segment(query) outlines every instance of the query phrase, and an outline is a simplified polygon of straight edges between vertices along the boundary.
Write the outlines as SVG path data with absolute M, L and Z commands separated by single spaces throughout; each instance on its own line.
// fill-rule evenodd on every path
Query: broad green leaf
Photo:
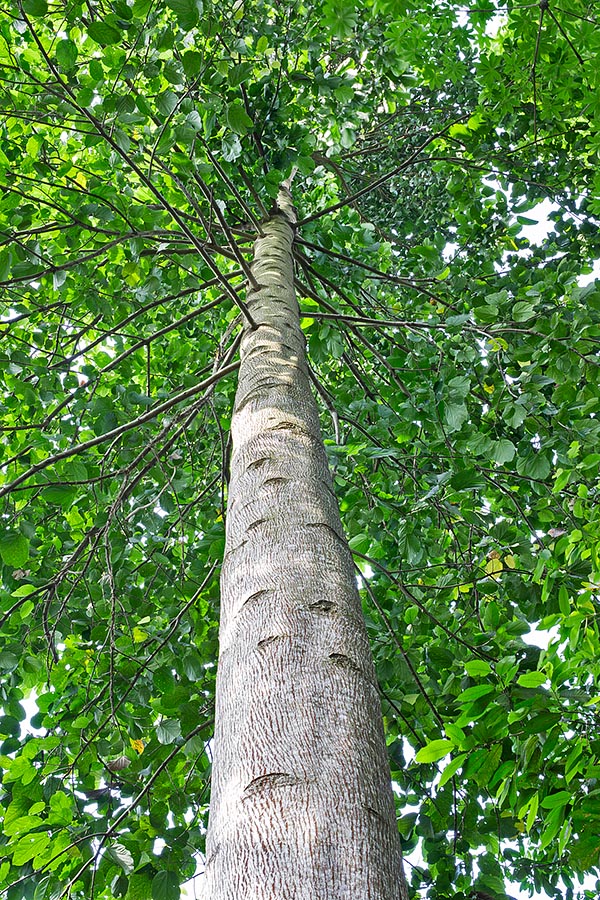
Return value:
M 457 697 L 457 701 L 463 703 L 469 703 L 481 697 L 494 692 L 496 689 L 494 685 L 488 684 L 482 684 L 470 687 L 461 692 Z
M 556 794 L 550 794 L 542 800 L 540 806 L 544 809 L 554 809 L 558 806 L 564 806 L 573 799 L 573 795 L 568 791 L 557 791 Z
M 73 67 L 77 61 L 78 53 L 77 45 L 71 39 L 62 39 L 56 46 L 56 58 L 59 65 L 65 69 L 69 69 Z
M 449 762 L 442 772 L 439 782 L 439 788 L 443 787 L 456 773 L 461 767 L 467 757 L 467 753 L 462 753 Z
M 548 676 L 541 672 L 534 671 L 521 675 L 517 680 L 517 682 L 520 686 L 528 688 L 536 688 L 546 683 L 548 679 Z
M 524 476 L 542 480 L 548 477 L 551 470 L 551 464 L 545 452 L 528 449 L 522 456 L 520 452 L 517 461 L 517 470 L 519 474 Z
M 223 159 L 227 162 L 235 161 L 241 155 L 242 149 L 239 137 L 235 134 L 227 134 L 222 141 L 222 151 Z
M 148 900 L 151 898 L 152 882 L 151 876 L 145 872 L 134 872 L 129 878 L 129 883 L 128 892 L 126 896 L 127 900 Z
M 49 503 L 61 505 L 64 509 L 70 506 L 77 492 L 77 488 L 68 484 L 61 485 L 57 484 L 45 488 L 42 493 L 43 499 Z
M 180 893 L 179 880 L 175 872 L 165 871 L 160 871 L 154 877 L 152 881 L 152 900 L 180 900 Z
M 520 301 L 515 303 L 512 309 L 512 315 L 515 322 L 522 322 L 527 321 L 533 317 L 536 313 L 536 307 L 534 303 L 524 301 Z
M 236 101 L 236 102 L 229 104 L 226 110 L 226 120 L 229 127 L 232 131 L 239 135 L 244 135 L 253 128 L 253 122 L 244 109 L 241 103 Z
M 193 50 L 189 50 L 182 55 L 182 63 L 184 71 L 187 77 L 192 78 L 200 73 L 204 60 L 203 54 L 198 51 Z
M 27 561 L 29 557 L 29 543 L 24 535 L 19 532 L 13 531 L 0 532 L 0 556 L 6 565 L 14 567 L 22 567 Z
M 491 673 L 491 665 L 486 660 L 476 659 L 465 663 L 465 669 L 468 675 L 472 677 L 480 676 L 482 677 Z
M 179 721 L 173 720 L 162 720 L 156 727 L 156 733 L 158 741 L 162 744 L 171 744 L 178 738 L 181 736 L 181 727 Z
M 454 747 L 454 743 L 446 739 L 439 739 L 430 742 L 418 751 L 415 758 L 418 763 L 429 763 L 434 762 L 446 756 Z
M 167 5 L 175 14 L 178 23 L 184 31 L 189 31 L 198 24 L 203 10 L 202 0 L 167 0 Z
M 102 46 L 106 46 L 120 43 L 122 39 L 123 35 L 119 28 L 109 22 L 97 20 L 91 23 L 88 27 L 87 31 L 91 39 Z
M 451 403 L 446 405 L 444 412 L 444 420 L 450 432 L 458 431 L 468 419 L 468 411 L 466 405 L 462 403 Z
M 74 811 L 74 805 L 72 797 L 62 791 L 58 791 L 50 797 L 50 811 L 49 821 L 54 824 L 68 825 L 73 821 Z
M 22 0 L 22 7 L 24 12 L 35 17 L 45 16 L 48 12 L 48 5 L 47 0 Z
M 19 660 L 18 656 L 14 653 L 10 651 L 0 651 L 0 670 L 7 672 L 11 672 L 17 667 Z
M 5 832 L 12 837 L 27 834 L 34 831 L 44 824 L 44 820 L 40 816 L 34 815 L 26 815 L 15 819 L 14 818 L 5 824 Z
M 492 452 L 492 457 L 497 464 L 504 464 L 512 461 L 516 453 L 516 449 L 512 441 L 505 438 L 493 443 Z
M 15 866 L 21 866 L 34 858 L 44 851 L 50 842 L 50 835 L 46 832 L 37 832 L 25 836 L 19 840 L 15 846 L 12 859 Z

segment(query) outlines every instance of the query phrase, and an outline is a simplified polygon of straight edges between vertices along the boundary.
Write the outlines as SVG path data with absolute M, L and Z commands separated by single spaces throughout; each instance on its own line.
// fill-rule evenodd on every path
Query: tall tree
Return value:
M 2 817 L 1 887 L 10 899 L 56 897 L 173 900 L 204 858 L 213 748 L 213 835 L 205 859 L 213 897 L 238 895 L 235 880 L 261 877 L 254 853 L 264 839 L 281 848 L 275 880 L 289 864 L 309 894 L 308 860 L 290 862 L 294 840 L 313 855 L 312 877 L 354 893 L 388 897 L 394 838 L 374 687 L 379 685 L 401 842 L 409 858 L 409 892 L 433 898 L 506 897 L 512 883 L 570 898 L 596 895 L 577 880 L 598 868 L 598 683 L 598 357 L 600 292 L 589 276 L 599 252 L 598 30 L 592 5 L 580 0 L 531 4 L 397 2 L 202 3 L 198 0 L 81 3 L 23 0 L 0 13 L 0 280 L 2 284 L 2 505 L 0 622 Z M 294 276 L 309 361 L 296 322 L 272 318 L 274 297 L 260 254 L 276 241 L 288 242 L 277 262 L 277 309 L 292 312 L 289 203 L 276 197 L 294 167 L 298 216 Z M 317 434 L 320 427 L 355 568 L 350 568 Z M 226 817 L 232 795 L 258 837 L 229 833 Z M 525 236 L 542 199 L 553 223 L 541 241 Z M 376 665 L 372 675 L 358 613 L 357 584 Z M 223 651 L 215 722 L 218 613 Z M 269 416 L 300 428 L 263 429 Z M 532 628 L 547 637 L 543 651 L 531 644 Z M 284 799 L 307 812 L 289 821 Z M 286 444 L 285 454 L 263 450 L 272 441 Z
M 227 514 L 227 534 L 221 579 L 221 617 L 211 809 L 207 843 L 206 892 L 211 898 L 340 897 L 407 898 L 376 680 L 360 604 L 352 558 L 343 533 L 320 430 L 318 410 L 313 399 L 295 291 L 292 249 L 296 216 L 288 184 L 283 187 L 255 245 L 247 323 L 240 350 L 241 364 L 232 425 L 232 451 Z

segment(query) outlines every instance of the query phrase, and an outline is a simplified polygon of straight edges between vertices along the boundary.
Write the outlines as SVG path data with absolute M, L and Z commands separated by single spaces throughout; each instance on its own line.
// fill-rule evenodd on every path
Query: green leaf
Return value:
M 17 568 L 23 567 L 29 558 L 29 544 L 26 537 L 19 532 L 13 531 L 0 532 L 0 556 L 5 564 Z
M 182 63 L 185 75 L 189 78 L 193 78 L 194 76 L 198 75 L 201 70 L 204 59 L 203 53 L 193 50 L 189 50 L 184 53 L 182 57 Z
M 495 686 L 491 684 L 474 685 L 466 689 L 457 696 L 457 701 L 463 703 L 469 703 L 496 690 Z
M 444 420 L 450 432 L 458 431 L 468 419 L 468 411 L 466 405 L 462 403 L 450 403 L 446 405 L 444 413 Z
M 563 790 L 545 797 L 540 804 L 543 809 L 552 809 L 564 806 L 572 801 L 572 794 L 568 791 Z
M 551 462 L 543 451 L 537 451 L 532 448 L 528 448 L 523 455 L 519 454 L 517 461 L 517 471 L 520 475 L 540 480 L 546 479 L 551 471 Z
M 105 21 L 97 21 L 90 24 L 88 28 L 88 34 L 90 38 L 100 45 L 105 46 L 120 43 L 122 36 L 121 31 L 115 26 Z
M 229 104 L 226 110 L 226 120 L 229 127 L 233 132 L 239 135 L 244 135 L 253 128 L 253 122 L 244 109 L 241 103 L 236 101 L 236 102 Z
M 69 69 L 74 66 L 78 56 L 78 50 L 76 45 L 71 39 L 64 39 L 59 41 L 56 47 L 56 59 L 60 66 L 65 69 Z
M 168 745 L 172 743 L 181 736 L 181 727 L 179 721 L 175 720 L 163 720 L 156 728 L 156 733 L 158 741 L 162 744 Z
M 341 129 L 340 140 L 341 145 L 344 149 L 348 149 L 353 146 L 356 141 L 356 132 L 353 128 L 345 127 Z
M 517 682 L 520 686 L 528 688 L 536 688 L 546 683 L 548 679 L 548 676 L 541 672 L 533 671 L 519 676 Z
M 189 31 L 198 25 L 203 9 L 203 5 L 201 0 L 166 0 L 168 6 L 175 14 L 178 23 L 184 31 Z
M 559 607 L 562 614 L 566 616 L 570 615 L 571 609 L 571 605 L 570 600 L 569 593 L 565 585 L 561 585 L 559 589 Z
M 31 584 L 22 584 L 12 592 L 11 591 L 11 596 L 16 597 L 23 597 L 28 596 L 36 591 L 36 587 Z
M 48 12 L 48 5 L 47 0 L 23 0 L 22 5 L 24 12 L 35 17 L 45 16 Z
M 538 734 L 551 729 L 553 725 L 560 721 L 561 717 L 560 713 L 548 711 L 544 711 L 525 721 L 523 725 L 523 730 L 524 734 Z
M 512 441 L 506 439 L 502 439 L 494 442 L 491 453 L 494 461 L 499 464 L 503 464 L 512 461 L 516 453 L 516 449 Z
M 11 252 L 5 249 L 0 251 L 0 281 L 6 281 L 10 273 L 11 263 Z
M 342 0 L 328 0 L 324 7 L 324 16 L 322 22 L 333 38 L 343 39 L 349 36 L 357 24 L 357 14 L 348 3 L 342 2 Z
M 71 797 L 60 790 L 51 796 L 50 801 L 50 814 L 49 821 L 54 824 L 68 825 L 72 822 L 73 818 L 74 805 L 72 797 Z
M 18 836 L 32 832 L 44 824 L 44 819 L 37 815 L 30 814 L 16 818 L 13 818 L 5 824 L 5 831 L 8 836 Z
M 0 651 L 0 671 L 9 672 L 13 671 L 18 666 L 19 659 L 12 651 Z
M 165 871 L 161 871 L 156 874 L 152 881 L 152 900 L 180 900 L 180 889 L 178 877 L 174 872 Z
M 536 313 L 536 304 L 524 301 L 520 301 L 515 303 L 512 309 L 512 317 L 515 322 L 523 322 L 532 318 Z
M 236 87 L 248 80 L 252 72 L 252 65 L 248 63 L 242 63 L 233 66 L 228 69 L 227 78 L 231 87 Z
M 470 677 L 485 676 L 491 672 L 491 666 L 486 660 L 475 659 L 465 663 L 465 670 Z
M 33 900 L 46 900 L 48 890 L 50 887 L 52 879 L 52 875 L 39 880 L 36 886 L 33 896 Z
M 38 832 L 27 835 L 19 840 L 14 849 L 13 858 L 13 864 L 20 867 L 44 851 L 50 842 L 50 835 L 46 832 Z
M 43 499 L 48 503 L 60 505 L 64 508 L 68 508 L 71 504 L 77 492 L 76 487 L 68 484 L 57 484 L 45 488 L 42 492 Z
M 528 832 L 530 831 L 536 818 L 539 806 L 539 793 L 536 792 L 533 796 L 530 801 L 529 809 L 526 821 L 526 827 Z
M 468 755 L 467 753 L 462 753 L 452 760 L 448 764 L 444 769 L 439 780 L 439 788 L 443 787 L 456 773 L 461 767 Z
M 193 653 L 187 655 L 183 658 L 182 665 L 183 670 L 187 678 L 191 681 L 197 681 L 202 678 L 205 673 L 204 667 L 202 661 L 198 655 Z
M 454 743 L 446 739 L 439 739 L 431 742 L 418 751 L 415 758 L 418 763 L 429 763 L 434 762 L 446 756 L 454 747 Z

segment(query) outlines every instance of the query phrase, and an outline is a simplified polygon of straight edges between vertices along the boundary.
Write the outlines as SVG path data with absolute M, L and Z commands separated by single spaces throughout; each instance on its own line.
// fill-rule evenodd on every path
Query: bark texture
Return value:
M 403 900 L 407 898 L 375 675 L 361 609 L 351 555 L 343 533 L 307 371 L 305 346 L 293 284 L 292 246 L 295 216 L 289 192 L 280 190 L 278 209 L 264 226 L 264 236 L 257 240 L 252 270 L 260 289 L 248 295 L 248 306 L 257 327 L 245 333 L 232 430 L 233 447 L 228 502 L 226 551 L 222 568 L 220 646 L 210 821 L 207 839 L 206 900 Z

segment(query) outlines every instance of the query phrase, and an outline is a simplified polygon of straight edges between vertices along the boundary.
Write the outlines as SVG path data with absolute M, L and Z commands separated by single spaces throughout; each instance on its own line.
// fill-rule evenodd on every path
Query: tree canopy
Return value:
M 174 900 L 199 867 L 208 805 L 228 434 L 252 245 L 281 183 L 295 167 L 297 286 L 322 424 L 346 531 L 355 557 L 380 686 L 403 844 L 423 857 L 406 868 L 414 895 L 439 900 L 508 896 L 514 884 L 562 898 L 596 897 L 581 886 L 584 873 L 598 874 L 600 814 L 599 639 L 600 284 L 589 276 L 600 253 L 600 33 L 591 1 L 498 4 L 489 0 L 319 0 L 284 4 L 260 0 L 101 0 L 18 0 L 0 12 L 0 139 L 1 425 L 0 766 L 2 770 L 0 887 L 9 900 L 73 898 Z M 539 242 L 525 236 L 544 200 L 552 224 Z M 528 641 L 534 627 L 548 639 L 543 650 Z

